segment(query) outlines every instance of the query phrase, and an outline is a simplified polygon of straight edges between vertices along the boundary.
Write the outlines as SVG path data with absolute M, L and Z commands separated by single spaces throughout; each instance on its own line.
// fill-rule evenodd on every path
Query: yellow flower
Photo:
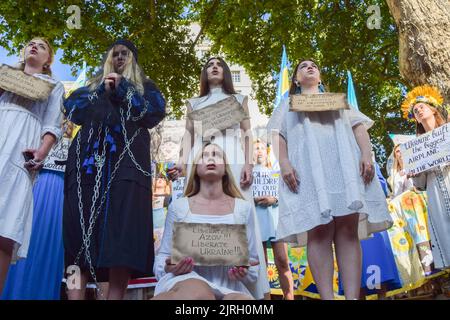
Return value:
M 407 224 L 407 222 L 405 220 L 401 219 L 396 219 L 395 222 L 396 226 L 400 228 L 404 228 Z
M 401 205 L 404 211 L 405 210 L 414 210 L 417 205 L 419 204 L 419 200 L 417 195 L 413 193 L 406 193 L 401 199 Z
M 278 278 L 278 272 L 275 266 L 273 265 L 268 265 L 267 270 L 267 275 L 270 282 L 276 281 Z
M 413 241 L 409 233 L 405 232 L 399 232 L 392 238 L 393 248 L 399 252 L 406 252 L 410 250 L 413 246 Z
M 389 212 L 395 212 L 395 206 L 391 203 L 389 203 L 388 208 Z
M 290 252 L 290 257 L 292 262 L 300 261 L 301 258 L 303 253 L 303 248 L 291 248 L 289 254 Z

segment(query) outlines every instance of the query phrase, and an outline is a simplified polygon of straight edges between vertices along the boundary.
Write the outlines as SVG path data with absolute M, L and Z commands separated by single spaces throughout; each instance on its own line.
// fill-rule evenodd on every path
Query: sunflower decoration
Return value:
M 395 208 L 394 204 L 393 203 L 389 203 L 388 206 L 388 211 L 394 213 L 396 209 Z
M 416 206 L 420 205 L 419 200 L 419 198 L 413 193 L 408 193 L 401 198 L 401 206 L 403 209 L 404 210 L 415 210 L 416 208 Z
M 397 219 L 395 220 L 395 224 L 398 228 L 402 228 L 402 229 L 406 227 L 407 223 L 405 220 L 401 219 Z
M 399 233 L 395 235 L 392 239 L 393 246 L 396 251 L 399 252 L 408 252 L 412 247 L 413 249 L 413 242 L 412 238 L 410 234 L 406 232 L 402 233 Z
M 290 248 L 289 253 L 289 257 L 292 262 L 297 262 L 301 261 L 301 259 L 303 255 L 302 248 Z
M 418 103 L 425 103 L 430 105 L 438 109 L 443 114 L 447 117 L 447 112 L 446 108 L 442 106 L 444 100 L 437 88 L 427 85 L 423 85 L 415 88 L 408 93 L 401 107 L 403 113 L 403 117 L 409 121 L 414 122 L 415 120 L 413 112 L 413 107 Z
M 278 280 L 279 275 L 277 270 L 276 268 L 273 264 L 269 264 L 267 267 L 267 273 L 268 279 L 270 282 L 274 282 Z

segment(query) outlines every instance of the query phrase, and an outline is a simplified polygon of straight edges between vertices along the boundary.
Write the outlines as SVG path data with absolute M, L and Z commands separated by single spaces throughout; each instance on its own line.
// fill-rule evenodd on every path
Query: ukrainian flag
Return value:
M 289 94 L 289 88 L 290 86 L 288 68 L 289 64 L 290 64 L 287 58 L 286 50 L 284 45 L 283 44 L 283 49 L 280 70 L 279 75 L 277 83 L 277 91 L 276 98 L 274 104 L 275 109 L 283 100 L 288 98 Z
M 278 77 L 277 86 L 277 91 L 276 98 L 274 102 L 274 108 L 277 108 L 285 99 L 289 99 L 289 88 L 290 86 L 288 69 L 290 65 L 287 56 L 285 47 L 283 44 L 283 49 L 281 62 L 280 69 Z M 270 161 L 272 164 L 272 169 L 275 171 L 279 171 L 279 163 L 272 151 L 270 147 L 268 150 L 268 154 Z
M 347 77 L 348 75 L 347 82 L 347 101 L 352 108 L 359 111 L 359 109 L 357 101 L 354 87 L 351 72 L 349 71 L 347 71 Z
M 86 73 L 87 69 L 86 62 L 83 62 L 83 68 L 80 73 L 78 77 L 66 94 L 65 93 L 66 98 L 70 96 L 75 90 L 86 85 L 87 77 L 86 78 Z M 74 124 L 74 127 L 72 133 L 72 138 L 74 138 L 77 132 L 78 132 L 80 128 L 81 127 Z
M 78 77 L 66 94 L 66 97 L 70 96 L 71 93 L 77 89 L 81 87 L 85 86 L 87 80 L 86 75 L 87 65 L 86 67 L 86 62 L 83 62 L 83 68 L 80 73 Z

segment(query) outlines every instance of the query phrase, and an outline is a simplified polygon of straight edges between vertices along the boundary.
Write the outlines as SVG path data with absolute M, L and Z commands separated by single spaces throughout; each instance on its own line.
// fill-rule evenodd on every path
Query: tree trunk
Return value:
M 444 97 L 446 103 L 450 103 L 450 0 L 386 0 L 391 13 L 399 30 L 399 67 L 401 76 L 410 84 L 414 86 L 428 84 L 438 87 Z

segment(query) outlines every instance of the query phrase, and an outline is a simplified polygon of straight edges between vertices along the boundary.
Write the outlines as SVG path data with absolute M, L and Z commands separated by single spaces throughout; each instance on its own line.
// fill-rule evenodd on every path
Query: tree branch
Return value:
M 202 23 L 201 28 L 194 41 L 192 45 L 192 47 L 193 49 L 196 45 L 198 41 L 203 34 L 205 30 L 208 26 L 217 9 L 219 4 L 220 4 L 220 0 L 214 0 L 213 4 L 211 6 L 207 12 L 206 17 L 203 24 Z

